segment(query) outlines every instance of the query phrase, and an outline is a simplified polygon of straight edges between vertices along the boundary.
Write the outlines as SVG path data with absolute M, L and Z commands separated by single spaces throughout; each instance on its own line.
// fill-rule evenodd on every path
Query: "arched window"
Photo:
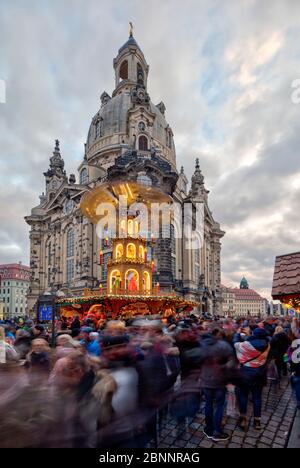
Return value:
M 127 258 L 133 259 L 136 258 L 136 248 L 134 244 L 131 243 L 127 245 L 127 249 L 126 254 Z
M 146 136 L 142 135 L 139 137 L 138 144 L 138 149 L 142 151 L 147 151 L 148 149 L 148 140 Z
M 123 255 L 123 246 L 122 244 L 118 244 L 116 248 L 116 257 L 117 259 L 122 257 Z
M 143 245 L 140 245 L 139 248 L 139 258 L 144 260 L 145 254 L 145 253 Z
M 67 246 L 66 250 L 67 264 L 67 282 L 73 281 L 72 280 L 74 276 L 74 243 L 75 237 L 73 228 L 70 228 L 67 232 Z
M 131 292 L 138 291 L 139 289 L 139 276 L 138 271 L 130 269 L 132 270 L 127 270 L 127 271 L 125 275 L 125 280 L 126 290 L 130 291 Z
M 101 137 L 102 137 L 102 123 L 103 121 L 100 117 L 100 119 L 96 121 L 95 126 L 95 139 L 97 139 Z
M 123 61 L 120 67 L 120 69 L 119 76 L 121 80 L 128 79 L 128 63 L 126 59 L 125 61 Z
M 171 149 L 172 147 L 172 135 L 170 130 L 169 127 L 166 131 L 166 146 Z
M 148 271 L 144 271 L 143 274 L 143 290 L 146 291 L 150 291 L 151 287 L 150 282 L 150 275 Z
M 110 275 L 109 283 L 110 285 L 110 292 L 116 292 L 120 289 L 122 284 L 120 271 L 118 270 L 113 270 Z
M 131 220 L 128 220 L 128 227 L 127 232 L 129 236 L 133 236 L 134 234 L 134 225 L 133 220 L 129 219 Z
M 80 184 L 83 185 L 87 183 L 88 181 L 88 173 L 87 168 L 83 168 L 80 173 Z

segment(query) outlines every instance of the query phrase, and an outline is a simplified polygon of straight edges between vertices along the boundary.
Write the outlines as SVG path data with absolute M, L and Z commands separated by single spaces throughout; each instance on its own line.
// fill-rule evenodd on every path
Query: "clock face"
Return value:
M 144 99 L 144 92 L 142 91 L 141 90 L 138 94 L 138 96 L 141 100 Z
M 74 206 L 74 202 L 70 199 L 65 202 L 64 210 L 66 214 L 70 214 L 72 211 Z

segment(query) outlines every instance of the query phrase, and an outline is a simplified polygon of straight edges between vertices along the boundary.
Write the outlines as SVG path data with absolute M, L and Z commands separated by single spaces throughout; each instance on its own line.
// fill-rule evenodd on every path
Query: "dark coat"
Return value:
M 200 384 L 202 388 L 215 389 L 224 388 L 229 383 L 231 374 L 236 366 L 233 349 L 228 343 L 222 340 L 219 340 L 210 334 L 207 334 L 202 336 L 199 349 L 198 347 L 188 353 L 188 357 L 194 361 L 194 365 L 198 367 L 199 373 Z
M 275 334 L 272 339 L 270 344 L 271 346 L 270 357 L 277 360 L 281 360 L 287 351 L 289 347 L 289 340 L 287 334 L 283 332 L 281 333 Z

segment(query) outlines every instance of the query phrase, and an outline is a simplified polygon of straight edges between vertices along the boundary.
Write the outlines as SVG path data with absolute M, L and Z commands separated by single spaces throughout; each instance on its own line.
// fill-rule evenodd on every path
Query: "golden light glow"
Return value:
M 116 259 L 121 258 L 123 255 L 123 246 L 122 244 L 118 244 L 116 247 L 115 255 Z
M 121 278 L 120 271 L 118 270 L 113 270 L 111 273 L 109 282 L 110 286 L 110 293 L 112 293 L 114 288 L 120 288 Z

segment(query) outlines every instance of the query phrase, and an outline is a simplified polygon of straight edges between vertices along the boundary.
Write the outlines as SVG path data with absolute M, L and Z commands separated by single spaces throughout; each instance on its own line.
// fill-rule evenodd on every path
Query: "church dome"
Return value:
M 111 98 L 105 91 L 101 97 L 101 107 L 93 118 L 89 129 L 86 146 L 86 157 L 88 161 L 94 161 L 105 168 L 109 166 L 113 159 L 122 153 L 124 148 L 136 150 L 149 151 L 153 149 L 175 166 L 175 151 L 172 131 L 164 117 L 165 107 L 162 102 L 156 105 L 152 103 L 147 92 L 148 65 L 142 52 L 132 34 L 127 41 L 119 50 L 114 62 L 116 85 Z
M 93 146 L 98 141 L 105 137 L 118 133 L 126 133 L 127 127 L 128 113 L 132 107 L 132 103 L 130 93 L 122 93 L 110 99 L 97 113 L 92 120 L 88 133 L 87 144 L 87 150 Z M 149 105 L 149 109 L 151 113 L 155 114 L 155 117 L 153 125 L 153 138 L 165 146 L 165 131 L 168 127 L 168 124 L 165 118 L 156 105 L 154 105 L 150 100 Z M 101 122 L 101 132 L 96 135 L 96 124 L 98 120 Z

